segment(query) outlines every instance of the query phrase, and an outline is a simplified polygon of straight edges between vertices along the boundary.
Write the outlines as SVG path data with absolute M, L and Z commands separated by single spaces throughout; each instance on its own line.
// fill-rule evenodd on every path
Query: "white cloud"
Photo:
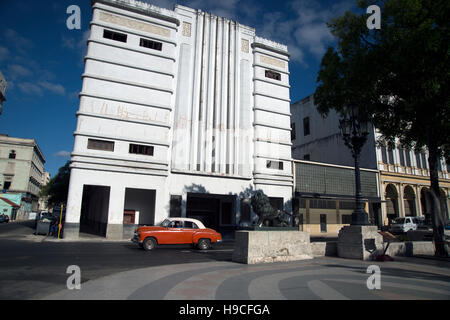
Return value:
M 15 80 L 21 77 L 27 77 L 31 75 L 32 75 L 32 71 L 29 69 L 20 65 L 16 64 L 12 64 L 7 67 L 7 75 L 10 80 Z
M 22 83 L 18 83 L 17 85 L 22 92 L 26 94 L 33 95 L 43 96 L 43 91 L 41 87 L 33 83 L 27 82 L 20 82 Z
M 40 81 L 35 83 L 27 82 L 21 82 L 17 84 L 18 88 L 25 94 L 30 95 L 34 95 L 43 96 L 46 90 L 52 93 L 60 95 L 64 95 L 66 94 L 66 90 L 65 89 L 61 84 L 57 84 L 51 83 L 47 81 Z
M 53 93 L 60 95 L 65 95 L 66 92 L 64 87 L 60 84 L 57 84 L 51 83 L 47 81 L 41 81 L 37 83 L 43 88 Z
M 65 158 L 70 157 L 70 152 L 68 151 L 63 150 L 58 152 L 52 155 L 55 157 L 61 157 Z

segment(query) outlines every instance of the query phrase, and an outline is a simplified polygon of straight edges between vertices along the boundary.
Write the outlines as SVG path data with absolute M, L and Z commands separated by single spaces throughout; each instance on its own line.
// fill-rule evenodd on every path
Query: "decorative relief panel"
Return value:
M 183 22 L 182 33 L 182 35 L 187 37 L 191 37 L 191 23 L 185 22 Z
M 249 53 L 249 41 L 245 39 L 241 39 L 241 48 L 242 52 L 247 53 Z
M 170 30 L 154 25 L 118 16 L 104 12 L 100 12 L 100 17 L 98 18 L 102 21 L 118 25 L 129 28 L 158 35 L 166 37 L 170 37 Z
M 262 55 L 260 55 L 260 61 L 263 63 L 275 66 L 276 67 L 283 69 L 285 69 L 286 64 L 284 63 L 286 62 L 277 59 Z

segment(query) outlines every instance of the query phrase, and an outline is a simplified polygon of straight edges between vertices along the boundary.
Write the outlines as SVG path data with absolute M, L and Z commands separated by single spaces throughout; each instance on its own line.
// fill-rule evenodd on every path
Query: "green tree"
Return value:
M 68 161 L 63 167 L 59 168 L 57 175 L 50 180 L 48 184 L 44 186 L 41 190 L 40 197 L 48 197 L 48 205 L 53 206 L 57 204 L 66 203 L 67 201 L 68 192 L 70 176 L 70 168 L 69 166 L 70 162 Z
M 361 14 L 347 12 L 342 16 L 332 20 L 328 25 L 337 40 L 336 48 L 329 47 L 322 60 L 317 80 L 318 85 L 314 98 L 319 111 L 323 116 L 327 115 L 330 109 L 334 109 L 342 115 L 346 113 L 349 105 L 353 103 L 357 105 L 360 115 L 370 118 L 389 144 L 398 138 L 403 145 L 418 150 L 428 148 L 431 189 L 434 204 L 432 213 L 433 233 L 437 255 L 448 256 L 448 249 L 444 243 L 444 220 L 439 202 L 440 192 L 438 174 L 438 161 L 442 156 L 450 161 L 450 90 L 449 86 L 450 68 L 450 2 L 446 0 L 385 0 L 383 1 L 358 1 L 359 8 L 365 11 Z M 373 3 L 381 7 L 381 29 L 368 30 L 366 23 L 369 15 L 365 13 L 366 8 Z

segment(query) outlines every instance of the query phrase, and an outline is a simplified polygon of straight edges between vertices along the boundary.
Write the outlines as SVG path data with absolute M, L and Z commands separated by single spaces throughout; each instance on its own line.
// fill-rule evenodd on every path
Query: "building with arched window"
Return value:
M 372 127 L 361 153 L 361 168 L 368 170 L 376 170 L 378 177 L 377 182 L 381 208 L 381 217 L 376 224 L 380 226 L 389 224 L 391 220 L 397 217 L 412 216 L 423 216 L 429 220 L 431 211 L 430 178 L 430 173 L 428 165 L 428 150 L 415 151 L 402 146 L 398 141 L 393 145 L 386 144 L 377 129 Z M 297 160 L 352 167 L 354 162 L 350 151 L 343 141 L 339 127 L 339 116 L 333 109 L 325 119 L 319 114 L 314 104 L 313 95 L 311 95 L 291 105 L 291 127 L 295 129 L 291 136 L 293 144 L 292 149 L 292 157 Z M 441 191 L 440 196 L 441 206 L 444 211 L 444 216 L 449 219 L 450 176 L 448 163 L 446 164 L 444 159 L 440 159 L 438 169 L 439 180 Z M 363 190 L 363 197 L 368 196 L 367 191 Z M 302 177 L 295 176 L 296 181 Z M 370 200 L 368 211 L 370 215 Z M 375 207 L 376 198 L 373 203 Z

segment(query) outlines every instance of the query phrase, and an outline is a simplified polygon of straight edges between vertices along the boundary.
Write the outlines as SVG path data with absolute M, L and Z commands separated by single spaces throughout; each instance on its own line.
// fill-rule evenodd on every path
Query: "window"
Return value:
M 382 162 L 386 164 L 387 162 L 387 151 L 385 146 L 382 146 L 381 149 L 382 158 Z
M 415 154 L 417 166 L 417 168 L 422 169 L 421 161 L 420 156 L 420 154 L 416 152 Z
M 296 138 L 296 136 L 295 123 L 291 123 L 291 140 L 295 140 Z
M 428 168 L 427 162 L 426 155 L 425 153 L 421 153 L 422 163 L 423 168 L 426 169 Z
M 326 214 L 320 214 L 320 226 L 321 232 L 327 233 L 325 232 L 327 232 L 327 218 Z
M 5 181 L 4 183 L 3 190 L 9 190 L 10 186 L 11 186 L 11 182 L 9 181 Z
M 303 160 L 310 160 L 310 154 L 306 154 L 303 156 Z
M 154 41 L 141 38 L 140 41 L 140 46 L 143 47 L 149 48 L 155 50 L 162 51 L 162 43 Z
M 110 141 L 98 140 L 92 139 L 88 139 L 88 149 L 98 150 L 107 151 L 114 151 L 114 142 Z
M 388 158 L 389 164 L 393 165 L 395 164 L 394 161 L 394 157 L 393 150 L 394 149 L 388 148 Z
M 180 195 L 171 195 L 170 198 L 170 208 L 169 217 L 181 217 L 182 209 L 182 196 Z
M 281 74 L 270 70 L 265 70 L 265 76 L 266 78 L 270 78 L 276 80 L 281 81 Z
M 11 150 L 9 154 L 9 159 L 16 159 L 16 154 L 15 150 Z
M 400 160 L 400 164 L 401 166 L 405 166 L 405 165 L 404 149 L 403 148 L 399 148 L 398 150 L 399 152 Z
M 153 156 L 154 152 L 154 147 L 152 146 L 139 145 L 135 144 L 130 144 L 129 149 L 129 153 L 146 155 L 151 156 Z
M 279 161 L 275 161 L 267 160 L 266 167 L 270 169 L 274 169 L 283 170 L 283 162 Z
M 305 117 L 303 120 L 303 126 L 304 136 L 306 136 L 310 134 L 310 121 L 309 117 Z
M 108 30 L 105 29 L 104 32 L 103 37 L 107 39 L 112 39 L 110 40 L 118 41 L 126 43 L 127 41 L 127 35 L 122 33 L 115 32 Z
M 406 165 L 407 167 L 411 167 L 411 163 L 410 150 L 406 149 L 405 151 Z
M 199 228 L 194 222 L 188 221 L 184 221 L 184 228 L 191 229 L 199 229 Z

